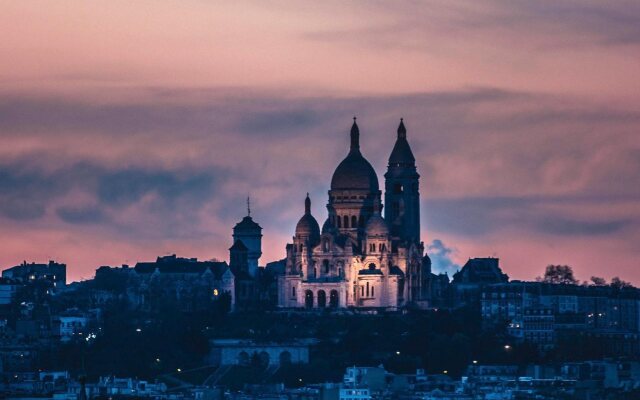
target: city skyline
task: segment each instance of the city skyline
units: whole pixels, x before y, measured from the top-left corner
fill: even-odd
[[[284,247],[304,209],[304,192],[311,193],[313,214],[322,222],[326,217],[326,192],[333,167],[346,155],[352,115],[358,115],[362,151],[379,175],[383,173],[400,118],[404,117],[421,181],[422,236],[429,256],[450,272],[471,257],[499,256],[503,270],[515,279],[534,279],[549,264],[571,264],[579,279],[619,276],[638,285],[637,243],[640,238],[640,113],[639,84],[634,75],[640,59],[639,7],[631,3],[564,2],[553,5],[431,2],[428,7],[407,2],[406,7],[339,3],[295,5],[284,1],[268,8],[256,3],[223,6],[193,1],[186,3],[107,3],[92,7],[74,2],[58,2],[41,9],[34,3],[8,3],[0,21],[6,32],[0,56],[11,61],[0,66],[1,95],[0,108],[0,267],[51,259],[68,264],[70,281],[91,277],[99,265],[136,264],[171,252],[186,257],[227,259],[233,225],[246,214],[245,198],[252,196],[252,216],[264,229],[262,265],[285,257]]]

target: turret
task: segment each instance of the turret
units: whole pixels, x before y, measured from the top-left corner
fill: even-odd
[[[247,199],[247,214],[233,229],[233,242],[241,241],[247,249],[248,272],[252,277],[256,276],[260,258],[262,254],[261,247],[262,229],[260,225],[253,221],[251,214],[249,199]]]

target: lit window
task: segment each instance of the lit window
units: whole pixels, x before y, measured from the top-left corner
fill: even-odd
[[[218,289],[214,289],[213,291],[213,295],[216,296],[220,295],[219,294],[219,293]]]

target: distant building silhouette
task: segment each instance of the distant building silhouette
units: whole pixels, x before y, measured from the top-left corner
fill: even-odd
[[[66,284],[66,264],[61,264],[50,260],[47,264],[31,263],[27,263],[26,261],[19,265],[2,271],[2,278],[10,278],[25,283],[36,281],[41,281],[45,280],[50,282],[56,288],[63,288]]]

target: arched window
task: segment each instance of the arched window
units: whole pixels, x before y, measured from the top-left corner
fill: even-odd
[[[324,274],[328,274],[329,272],[330,265],[328,260],[323,260],[323,266]]]
[[[376,265],[374,263],[370,263],[368,266],[369,271],[370,270],[374,270],[376,269]]]
[[[351,226],[352,228],[356,228],[358,225],[358,218],[356,216],[352,216],[351,222]]]
[[[320,290],[319,292],[318,290],[317,297],[318,307],[321,308],[322,308],[326,307],[327,303],[326,302],[326,294],[324,290]]]
[[[337,308],[339,304],[339,295],[337,290],[331,290],[330,295],[330,299],[329,303],[331,308]]]
[[[238,364],[242,366],[248,366],[250,362],[250,359],[248,353],[244,351],[243,351],[238,354]]]
[[[338,215],[338,217],[336,217],[337,223],[337,227],[340,228],[342,227],[341,219]]]
[[[369,282],[366,282],[366,296],[369,297],[370,290],[369,286]]]
[[[311,290],[307,290],[305,293],[305,304],[306,308],[313,308],[314,298],[313,293]]]
[[[364,297],[364,290],[365,290],[363,285],[362,287],[361,285],[361,296]]]
[[[294,285],[292,288],[292,297],[295,298],[296,296],[296,288]]]
[[[344,228],[349,228],[349,217],[345,215],[343,218],[343,222]]]
[[[324,239],[323,242],[323,251],[326,252],[329,250],[329,243],[327,239]]]
[[[372,285],[371,290],[371,297],[374,297],[374,291],[375,287],[376,286]]]
[[[279,359],[280,361],[280,365],[288,365],[292,363],[292,357],[290,352],[288,351],[284,351],[280,353]]]
[[[379,249],[381,253],[382,252],[386,250],[385,245],[386,244],[382,243],[379,245]]]
[[[375,245],[374,243],[370,243],[369,250],[371,252],[375,252]]]

